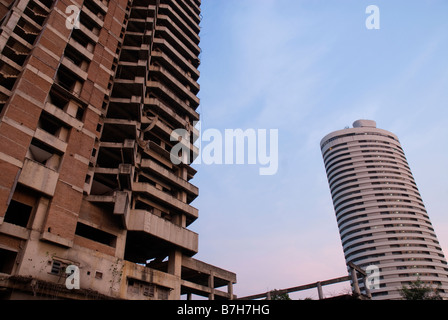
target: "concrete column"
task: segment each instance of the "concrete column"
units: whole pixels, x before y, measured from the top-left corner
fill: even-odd
[[[359,285],[357,277],[356,270],[353,268],[351,268],[351,276],[353,284],[353,289],[355,294],[359,296],[360,294],[361,296],[360,288],[359,290]]]
[[[118,234],[116,241],[116,257],[121,258],[119,259],[124,259],[125,250],[126,242],[127,230],[123,230],[122,232]]]
[[[234,299],[233,294],[233,283],[230,281],[229,281],[227,286],[228,288],[228,293],[230,296],[230,300],[233,300]]]
[[[322,300],[324,298],[323,293],[321,282],[318,282],[317,284],[318,294],[319,300]]]
[[[209,287],[211,291],[209,295],[209,300],[214,300],[214,274],[212,271],[211,273],[208,280],[208,287]]]
[[[366,294],[371,300],[372,297],[371,292],[369,288],[368,282],[368,278],[365,276],[364,275],[363,280],[364,286]]]
[[[47,215],[48,208],[50,203],[50,199],[42,197],[38,201],[36,210],[35,215],[32,226],[32,230],[35,230],[41,232],[45,231],[43,229]]]
[[[168,261],[168,273],[177,276],[181,277],[182,259],[182,252],[178,250],[174,250],[169,254]]]
[[[168,268],[167,272],[180,278],[178,279],[180,280],[181,278],[182,262],[182,252],[178,250],[174,250],[169,254],[168,261]],[[179,300],[180,298],[181,290],[180,285],[180,281],[179,281],[179,285],[175,288],[171,294],[172,296],[172,300]]]

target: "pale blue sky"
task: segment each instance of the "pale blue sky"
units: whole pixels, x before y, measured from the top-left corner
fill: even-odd
[[[395,0],[202,0],[200,107],[202,129],[279,129],[279,170],[276,176],[258,176],[258,166],[241,166],[197,165],[198,174],[192,182],[200,188],[200,197],[192,204],[199,209],[200,217],[190,228],[200,234],[198,258],[237,273],[238,278],[235,293],[241,296],[318,281],[345,275],[345,263],[319,145],[321,139],[328,133],[352,125],[353,121],[363,118],[376,120],[379,128],[391,131],[399,137],[444,252],[448,255],[448,147],[448,2],[444,0],[409,1]],[[375,4],[380,8],[381,30],[366,30],[366,6]]]

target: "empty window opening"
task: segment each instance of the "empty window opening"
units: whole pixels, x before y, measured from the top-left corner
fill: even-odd
[[[9,99],[9,96],[1,92],[0,93],[0,117],[4,107]]]
[[[101,175],[95,174],[94,179],[93,177],[92,185],[90,193],[92,195],[110,195],[118,188],[118,184],[116,178],[116,174],[113,180],[109,179],[106,175]]]
[[[139,200],[141,199],[137,199],[135,202],[134,209],[140,210],[144,210],[149,212],[152,213],[154,212],[154,208],[150,205],[142,201]]]
[[[74,64],[84,71],[87,71],[89,65],[89,61],[82,56],[78,51],[74,49],[70,46],[67,46],[64,52],[64,56]]]
[[[21,43],[17,40],[15,38],[11,37],[7,42],[4,48],[2,53],[7,57],[16,63],[20,66],[23,66],[27,56],[30,51],[30,49]]]
[[[15,29],[14,28],[14,33],[16,34],[26,41],[30,44],[33,45],[36,39],[40,32],[40,30],[35,26],[30,23],[23,18],[21,18],[18,22]]]
[[[56,78],[56,83],[57,83],[65,89],[70,92],[79,93],[81,89],[82,85],[82,84],[76,76],[77,75],[65,67],[61,65],[59,68]]]
[[[0,61],[0,82],[2,86],[11,91],[14,86],[15,82],[19,75],[19,71],[7,64],[2,61]]]
[[[60,109],[65,110],[69,102],[69,99],[68,99],[52,89],[50,92],[48,102],[57,107]]]
[[[88,52],[93,52],[94,50],[95,43],[88,37],[85,36],[83,32],[79,29],[74,29],[72,33],[72,38],[82,46],[87,49]]]
[[[65,126],[65,124],[54,116],[44,111],[43,111],[39,119],[39,124],[38,124],[41,129],[57,137],[60,139],[65,141],[64,137],[62,136],[65,128],[65,129],[69,129],[69,127]]]
[[[27,15],[35,22],[41,26],[42,26],[46,18],[49,14],[40,7],[33,2],[31,0],[24,12]]]
[[[50,9],[52,7],[53,1],[49,0],[40,0],[40,4],[41,3],[46,6],[46,7]]]
[[[89,239],[93,241],[101,243],[111,247],[115,247],[116,243],[116,236],[113,235],[109,233],[82,223],[78,222],[75,234],[82,237]]]
[[[80,121],[82,121],[85,111],[86,106],[82,105],[74,99],[70,99],[64,95],[61,89],[56,86],[54,86],[51,90],[49,95],[48,102],[58,108]],[[77,85],[74,86],[76,87],[82,83],[76,80]],[[66,89],[69,88],[60,85]],[[80,87],[74,91],[79,89],[80,91]],[[63,67],[61,65],[60,69]]]
[[[15,262],[17,256],[17,252],[12,251],[0,248],[0,273],[12,274],[10,273],[12,273]]]
[[[85,1],[83,5],[87,8],[99,18],[102,20],[104,19],[105,13],[103,9],[93,1]]]
[[[7,210],[4,218],[4,222],[6,222],[26,228],[33,208],[32,207],[14,200],[11,200],[11,201]]]
[[[29,150],[27,157],[35,161],[40,163],[48,168],[56,171],[58,170],[61,158],[61,153],[52,147],[36,139],[33,139],[30,145]]]
[[[80,23],[86,28],[91,31],[94,35],[98,36],[99,34],[100,28],[99,24],[90,17],[85,11],[81,10],[80,15]]]

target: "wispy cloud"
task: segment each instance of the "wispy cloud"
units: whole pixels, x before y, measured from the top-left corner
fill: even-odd
[[[203,3],[204,16],[202,36],[203,58],[201,68],[201,111],[204,128],[278,128],[280,139],[280,159],[278,175],[270,177],[259,178],[257,166],[200,166],[194,182],[201,190],[200,196],[194,203],[200,210],[200,219],[191,227],[200,234],[200,258],[238,273],[238,296],[340,276],[346,272],[343,254],[319,146],[322,137],[332,131],[344,128],[359,118],[370,118],[377,121],[379,127],[395,132],[401,140],[437,233],[446,254],[448,229],[446,223],[447,204],[442,200],[448,195],[446,162],[448,154],[443,145],[448,136],[447,125],[448,47],[447,22],[443,14],[446,3],[436,0],[429,6],[403,1],[379,2],[384,22],[378,32],[365,30],[364,24],[366,1],[333,2],[284,0],[218,0]]]

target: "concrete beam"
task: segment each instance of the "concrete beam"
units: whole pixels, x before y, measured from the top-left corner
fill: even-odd
[[[130,210],[129,219],[128,231],[138,231],[147,233],[172,244],[191,253],[198,253],[198,234],[195,233],[189,230],[178,226],[145,210]]]
[[[138,182],[134,182],[132,188],[132,192],[139,192],[144,193],[149,196],[156,199],[158,201],[160,201],[167,205],[184,213],[188,215],[192,218],[197,219],[199,215],[197,209],[185,203],[166,193],[147,183]]]

